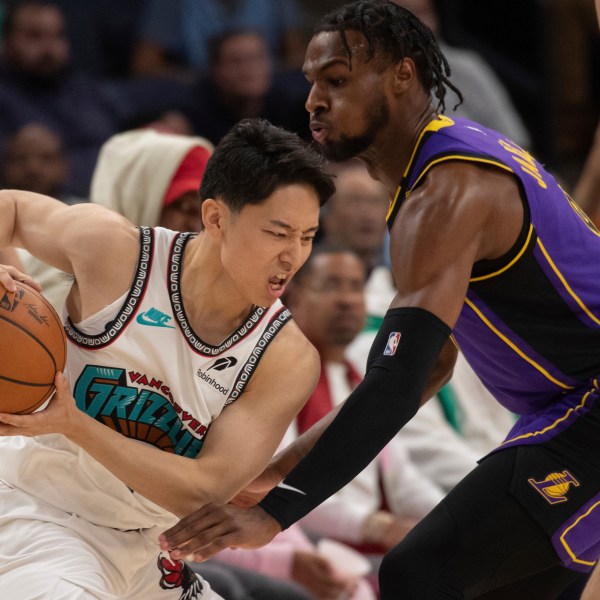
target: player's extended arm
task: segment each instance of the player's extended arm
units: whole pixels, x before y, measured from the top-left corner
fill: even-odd
[[[84,203],[71,206],[47,196],[19,190],[1,190],[0,197],[0,249],[10,247],[23,248],[44,262],[61,270],[75,275],[78,290],[83,296],[80,303],[83,311],[78,318],[83,319],[115,300],[129,288],[136,264],[139,250],[139,233],[136,227],[119,214],[96,204]]]
[[[287,475],[308,453],[314,446],[319,438],[336,416],[343,404],[339,404],[278,453],[259,477],[252,481],[239,496],[234,499],[233,503],[239,506],[251,506],[259,502],[271,489],[279,484]],[[421,405],[428,401],[433,396],[450,380],[457,357],[457,348],[453,340],[448,340],[443,347],[425,385],[425,389],[421,397]]]

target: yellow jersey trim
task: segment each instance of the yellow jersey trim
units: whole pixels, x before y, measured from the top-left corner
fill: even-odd
[[[473,303],[466,297],[465,302],[488,327],[492,331],[517,354],[536,369],[550,381],[562,388],[568,390],[574,389],[574,386],[570,386],[560,381],[555,378],[539,364],[529,357],[510,340],[497,329]]]
[[[406,168],[402,178],[404,180],[408,174],[413,163],[418,150],[420,147],[424,135],[428,132],[436,132],[443,128],[451,126],[455,123],[452,119],[443,115],[437,115],[437,117],[427,124],[425,128],[421,132],[414,147]],[[394,209],[401,190],[400,185],[391,203],[386,217],[386,221],[389,219]]]
[[[555,273],[563,285],[564,288],[591,320],[600,325],[600,319],[593,314],[585,305],[569,285],[564,277],[556,266],[540,239],[538,237],[537,242],[549,265]]]
[[[495,277],[506,271],[512,267],[521,257],[524,253],[529,245],[533,234],[534,229],[532,224],[530,224],[528,233],[525,241],[522,247],[516,256],[507,264],[503,267],[498,270],[488,274],[476,277],[471,278],[470,283],[477,282]]]
[[[499,447],[515,441],[537,436],[542,435],[556,427],[559,424],[568,418],[572,413],[577,411],[584,407],[588,397],[594,390],[585,393],[580,404],[573,408],[569,408],[566,413],[551,424],[541,430],[524,434],[505,441]]]
[[[577,520],[571,525],[561,534],[560,539],[561,542],[566,551],[571,558],[574,563],[576,563],[588,566],[594,566],[597,561],[588,561],[577,558],[575,554],[572,550],[568,544],[565,539],[566,534],[572,529],[578,525],[580,521],[587,517],[600,505],[600,501],[592,505],[584,514],[579,516]]]

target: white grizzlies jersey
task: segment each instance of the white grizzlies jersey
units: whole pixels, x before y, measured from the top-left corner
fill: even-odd
[[[255,307],[243,324],[218,346],[207,345],[191,329],[186,316],[181,293],[181,265],[185,246],[194,234],[177,233],[161,228],[140,228],[141,248],[134,284],[128,294],[85,321],[75,324],[67,317],[65,325],[68,341],[67,377],[79,408],[98,421],[128,437],[186,457],[195,458],[201,450],[204,437],[211,423],[227,405],[235,401],[243,392],[269,344],[292,316],[279,300],[267,308]],[[132,491],[99,463],[61,435],[49,435],[33,439],[13,438],[9,444],[16,452],[5,453],[6,438],[0,446],[0,477],[66,511],[80,516],[96,524],[124,530],[168,526],[176,520],[172,514]]]

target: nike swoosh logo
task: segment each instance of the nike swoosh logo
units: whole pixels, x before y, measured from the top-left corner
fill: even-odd
[[[298,493],[302,495],[306,495],[307,494],[303,491],[297,488],[288,485],[282,482],[280,482],[276,487],[292,491]]]
[[[145,313],[142,313],[137,316],[136,320],[139,324],[156,327],[171,328],[176,328],[173,326],[171,326],[164,323],[159,323],[152,320],[146,317],[145,318]]]

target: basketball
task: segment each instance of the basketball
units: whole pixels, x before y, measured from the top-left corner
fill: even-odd
[[[26,414],[34,411],[50,398],[54,391],[54,379],[56,372],[64,369],[66,354],[66,339],[63,327],[59,317],[49,302],[37,291],[23,283],[16,282],[17,290],[13,295],[0,286],[0,412],[19,414]]]

